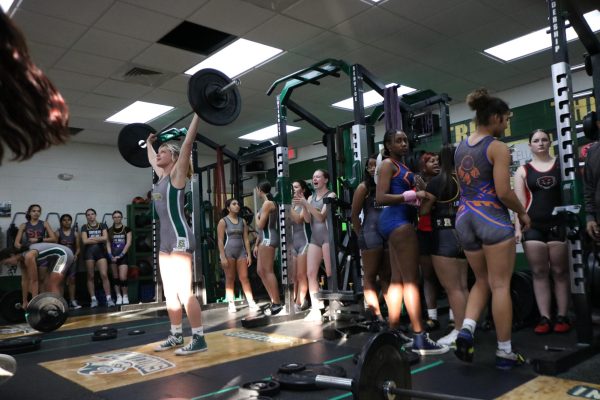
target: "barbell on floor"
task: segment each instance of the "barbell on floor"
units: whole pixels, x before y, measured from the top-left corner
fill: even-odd
[[[400,349],[402,343],[396,334],[390,331],[383,331],[371,338],[363,348],[360,355],[355,375],[353,379],[319,375],[315,376],[315,385],[324,389],[339,389],[351,391],[355,400],[375,400],[383,399],[394,400],[398,394],[402,398],[417,398],[437,400],[478,400],[474,398],[416,390],[411,388],[410,366],[407,358]]]
[[[41,332],[50,332],[55,330],[62,326],[68,317],[68,304],[64,298],[54,293],[42,293],[34,297],[28,304],[27,308],[24,311],[22,308],[20,291],[18,292],[11,292],[11,296],[6,296],[2,298],[0,308],[4,310],[11,310],[11,315],[23,315],[25,320],[32,328]],[[8,321],[11,322],[20,322],[18,321]]]
[[[237,88],[240,83],[239,79],[232,80],[220,71],[213,69],[201,69],[190,78],[188,86],[188,98],[192,111],[165,127],[157,131],[152,126],[142,123],[131,123],[121,129],[118,139],[118,148],[123,158],[129,163],[137,167],[146,168],[150,166],[147,156],[146,140],[151,133],[159,132],[159,140],[155,141],[157,147],[161,140],[160,133],[195,112],[201,118],[209,124],[220,126],[232,123],[239,115],[241,111],[241,97]]]

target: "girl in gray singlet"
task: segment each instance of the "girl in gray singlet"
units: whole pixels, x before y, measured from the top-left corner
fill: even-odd
[[[302,311],[305,302],[308,289],[307,268],[307,254],[309,241],[309,237],[307,233],[307,224],[304,218],[304,211],[302,206],[298,205],[293,205],[290,209],[290,214],[292,225],[293,254],[292,263],[293,267],[292,274],[294,285],[296,311]],[[296,180],[292,182],[293,197],[303,197],[306,199],[311,196],[311,192],[304,180]]]
[[[279,234],[277,230],[277,207],[270,192],[271,190],[271,184],[265,181],[259,184],[256,190],[258,195],[263,202],[261,210],[256,217],[256,228],[260,233],[260,237],[255,246],[254,253],[257,259],[257,272],[261,279],[271,299],[271,305],[269,309],[265,310],[265,314],[274,315],[280,312],[283,308],[280,298],[279,288],[279,284],[273,270],[275,257],[275,253],[279,240]]]
[[[40,242],[22,246],[18,249],[14,247],[4,249],[0,251],[0,263],[5,263],[25,266],[21,268],[22,272],[22,284],[23,308],[26,308],[28,303],[28,292],[34,297],[44,290],[39,290],[38,279],[38,263],[45,260],[51,261],[48,276],[49,274],[47,291],[60,295],[62,295],[62,283],[66,274],[74,260],[73,252],[67,247],[56,243],[46,243]]]
[[[382,208],[375,203],[376,187],[374,177],[377,160],[377,154],[373,154],[367,161],[363,174],[364,180],[358,185],[353,196],[351,214],[353,229],[358,238],[364,276],[364,296],[367,306],[379,321],[383,321],[379,300],[377,285],[377,278],[379,275],[382,293],[386,296],[391,274],[388,255],[384,251],[384,240],[378,229],[378,221]],[[359,217],[361,212],[363,213],[362,222]]]
[[[218,245],[220,256],[220,263],[225,275],[226,298],[228,302],[228,311],[233,314],[237,311],[234,300],[234,292],[236,273],[240,282],[250,309],[252,311],[257,311],[258,307],[254,300],[251,286],[248,276],[248,269],[252,263],[248,233],[248,226],[244,220],[240,215],[240,205],[237,199],[228,199],[225,203],[226,208],[223,212],[224,216],[219,222],[217,227]]]
[[[307,315],[305,319],[311,321],[321,321],[321,316],[320,309],[324,308],[324,304],[316,298],[319,288],[317,277],[320,265],[322,259],[324,262],[327,276],[331,276],[331,264],[329,252],[329,235],[327,225],[327,208],[323,201],[324,197],[335,197],[335,193],[329,191],[327,186],[329,179],[329,174],[323,170],[319,169],[314,172],[312,179],[314,190],[314,194],[307,199],[303,197],[294,197],[293,202],[294,205],[299,205],[303,206],[305,222],[310,223],[311,231],[311,238],[307,253],[307,271],[309,291],[311,300],[311,312]]]
[[[152,147],[158,136],[153,133],[149,135],[146,144],[149,162],[160,180],[152,192],[153,206],[160,220],[159,266],[171,327],[170,336],[153,350],[158,351],[165,351],[184,345],[182,326],[182,303],[185,308],[188,319],[192,329],[192,338],[189,344],[175,351],[175,355],[187,355],[207,350],[202,323],[200,304],[192,291],[192,253],[195,249],[194,237],[184,217],[184,193],[186,184],[191,175],[191,159],[192,148],[198,129],[199,117],[194,114],[191,124],[180,147],[171,142],[163,143],[158,149],[158,154]]]
[[[17,249],[25,245],[36,243],[57,243],[57,238],[50,226],[48,222],[40,219],[42,209],[40,205],[36,204],[31,204],[28,208],[25,216],[27,220],[27,222],[20,225],[15,239],[14,245]],[[47,261],[43,260],[38,265],[38,279],[41,291],[43,291],[48,273],[48,265]]]

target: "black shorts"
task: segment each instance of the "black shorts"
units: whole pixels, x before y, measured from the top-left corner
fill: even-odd
[[[103,246],[94,244],[95,245],[90,245],[85,249],[84,258],[85,261],[91,260],[96,261],[107,258],[106,253],[106,252]]]
[[[417,230],[417,235],[419,247],[419,254],[422,256],[428,256],[432,254],[434,249],[433,246],[433,232]]]
[[[546,243],[551,242],[564,242],[566,239],[566,234],[565,229],[561,229],[557,224],[556,226],[546,227],[540,227],[530,228],[523,233],[522,238],[522,242],[529,241],[538,241]]]
[[[124,255],[116,260],[117,261],[113,263],[112,259],[109,259],[109,264],[116,264],[117,266],[124,265],[129,265],[128,256],[128,254],[126,254]]]
[[[435,229],[432,236],[433,248],[432,255],[454,258],[466,259],[465,255],[459,241],[457,231],[451,228],[449,229]]]

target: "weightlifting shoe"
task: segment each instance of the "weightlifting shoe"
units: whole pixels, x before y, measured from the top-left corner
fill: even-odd
[[[554,328],[554,332],[557,333],[567,333],[571,328],[571,324],[568,318],[564,316],[557,316],[556,323],[555,321]]]
[[[12,356],[4,354],[0,354],[0,384],[1,384],[13,377],[16,371],[17,367],[17,362]]]
[[[508,353],[503,350],[497,349],[496,352],[496,368],[503,370],[509,370],[514,367],[523,365],[525,363],[525,359],[522,355],[518,353],[513,350],[511,353]]]
[[[248,302],[248,307],[249,311],[254,312],[256,312],[260,310],[260,308],[256,302],[254,301],[250,302]]]
[[[108,299],[107,300],[107,307],[113,307],[115,306],[115,302],[110,298]]]
[[[443,354],[449,351],[449,347],[447,346],[441,345],[429,338],[428,334],[426,332],[422,332],[417,334],[414,334],[413,339],[412,351],[421,355],[430,355]]]
[[[178,333],[174,334],[170,334],[166,340],[162,343],[156,347],[154,349],[155,352],[160,352],[183,346],[184,342],[183,334],[181,333]]]
[[[185,346],[175,351],[175,354],[179,356],[183,356],[205,351],[207,350],[207,346],[204,335],[193,334],[190,342]]]
[[[472,362],[474,355],[474,339],[472,333],[467,329],[463,328],[458,332],[457,337],[455,342],[456,346],[455,355],[461,360],[467,362]]]
[[[537,334],[541,335],[550,333],[551,329],[551,324],[550,320],[546,317],[542,316],[540,320],[536,326],[535,325],[534,332]]]
[[[128,295],[123,295],[122,298],[122,304],[124,305],[128,305],[129,303]]]
[[[118,305],[122,305],[123,303],[123,299],[121,295],[117,295],[115,304]]]
[[[453,346],[455,342],[459,332],[458,330],[453,329],[451,332],[439,339],[437,341],[438,344],[449,346]]]
[[[278,314],[281,314],[284,308],[282,304],[276,304],[272,303],[266,310],[265,308],[264,314],[268,316],[274,316]]]
[[[98,307],[98,303],[97,299],[92,299],[90,303],[90,308],[94,308]]]

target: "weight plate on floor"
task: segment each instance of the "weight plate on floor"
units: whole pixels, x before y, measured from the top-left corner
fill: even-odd
[[[304,364],[300,363],[288,363],[281,365],[278,370],[278,372],[283,373],[292,373],[301,371],[305,369],[306,368]]]
[[[346,377],[346,372],[344,368],[340,366],[327,364],[306,364],[303,370],[291,373],[283,373],[279,372],[273,376],[274,380],[278,381],[283,389],[300,391],[321,390],[316,384],[315,379],[317,375],[323,375],[339,377]]]
[[[106,327],[102,327],[102,328],[93,332],[92,339],[94,341],[98,341],[114,339],[117,337],[117,329],[113,328]]]
[[[41,343],[41,339],[36,337],[22,336],[24,337],[19,337],[1,340],[0,341],[0,354],[18,354],[33,351],[39,349]]]
[[[259,380],[255,381],[247,382],[241,385],[239,389],[239,393],[243,395],[250,396],[273,396],[278,394],[280,390],[280,385],[277,381],[271,380]]]

